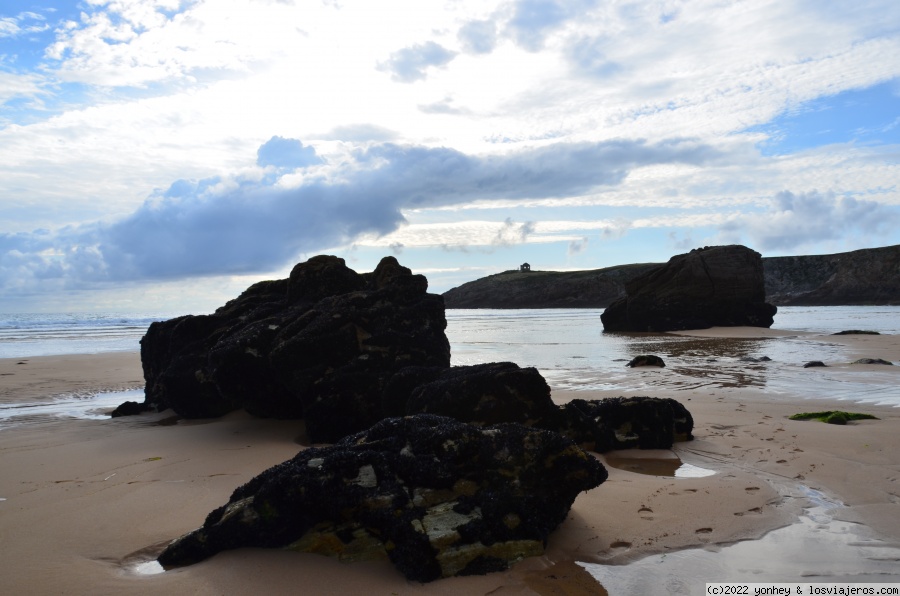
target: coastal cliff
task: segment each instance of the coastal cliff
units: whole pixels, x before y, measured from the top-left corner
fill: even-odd
[[[828,255],[773,257],[763,259],[767,300],[776,305],[818,306],[839,305],[900,305],[900,244],[876,249],[867,249]]]
[[[839,305],[900,304],[900,245],[827,255],[781,257],[763,257],[763,264],[767,302],[775,305],[816,306]],[[466,283],[443,294],[446,307],[452,309],[483,308],[604,308],[625,294],[625,284],[632,279],[662,265],[662,263],[645,263],[610,267],[602,269],[566,272],[536,271],[508,271]]]
[[[443,294],[446,307],[453,309],[478,308],[602,308],[625,294],[625,283],[638,276],[660,266],[652,263],[615,266],[602,269],[564,272],[512,270],[493,275],[466,283]]]

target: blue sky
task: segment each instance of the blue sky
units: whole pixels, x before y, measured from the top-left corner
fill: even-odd
[[[660,261],[699,246],[740,242],[767,256],[831,253],[900,243],[900,8],[895,2],[600,0],[136,0],[8,1],[0,7],[0,312],[54,310],[209,312],[255,281],[286,276],[294,264],[316,254],[337,254],[359,271],[369,271],[389,253],[428,279],[436,292],[529,262],[534,269],[566,270]]]

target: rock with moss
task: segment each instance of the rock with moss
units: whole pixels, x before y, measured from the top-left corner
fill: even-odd
[[[158,558],[165,568],[194,564],[228,548],[265,547],[320,553],[348,560],[388,557],[409,580],[426,582],[445,577],[500,571],[522,558],[542,554],[550,533],[564,520],[576,496],[605,482],[608,473],[595,458],[558,433],[511,424],[478,427],[443,417],[425,414],[385,420],[330,447],[306,449],[293,458],[264,472],[234,492],[228,503],[210,513],[202,527],[172,542]]]
[[[394,257],[385,257],[373,273],[360,274],[347,267],[342,259],[332,256],[317,256],[295,266],[288,279],[260,282],[210,315],[186,316],[152,324],[141,342],[141,358],[146,382],[145,405],[156,410],[172,408],[178,415],[189,418],[217,417],[240,407],[257,416],[281,418],[305,418],[311,440],[329,443],[366,428],[385,417],[381,402],[387,380],[402,368],[412,366],[449,368],[450,348],[445,332],[446,320],[442,297],[427,292],[427,279],[400,265]]]
[[[584,447],[601,453],[613,450],[638,448],[643,449],[669,449],[676,442],[693,440],[693,417],[684,405],[674,399],[637,396],[592,400],[574,399],[563,406],[559,416],[553,424],[555,429]]]
[[[794,414],[788,418],[792,420],[818,420],[829,424],[844,425],[851,421],[872,419],[877,420],[879,419],[873,415],[862,413],[857,413],[842,411],[823,411],[819,412],[803,413]]]

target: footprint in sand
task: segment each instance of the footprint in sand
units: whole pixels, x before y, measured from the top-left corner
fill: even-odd
[[[758,487],[751,487],[753,486],[745,488],[745,491],[750,492],[754,492],[760,490],[760,488]]]
[[[639,515],[641,513],[641,518],[647,520],[652,520],[654,519],[652,515],[653,510],[647,507],[643,507],[638,510]]]
[[[700,542],[704,543],[708,543],[710,540],[709,535],[713,531],[712,528],[706,527],[695,530],[695,532],[698,536]]]
[[[742,516],[753,513],[754,514],[761,514],[763,510],[759,507],[755,507],[745,512],[737,512],[733,514],[736,516]]]
[[[632,543],[625,541],[618,540],[614,542],[609,545],[609,549],[626,549],[631,547]]]

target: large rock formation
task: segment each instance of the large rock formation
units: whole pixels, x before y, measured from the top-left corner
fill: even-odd
[[[407,366],[449,367],[450,353],[442,297],[427,293],[427,280],[402,266],[392,257],[385,257],[372,274],[357,274],[336,257],[318,256],[296,266],[288,279],[258,283],[210,315],[187,316],[152,324],[141,342],[141,357],[146,383],[144,408],[171,409],[185,418],[215,417],[240,407],[257,416],[306,419],[309,437],[316,442],[331,442],[367,428],[384,417],[381,403],[385,383],[394,373]]]
[[[777,308],[766,302],[762,262],[759,253],[738,245],[697,248],[689,253],[675,256],[666,264],[626,283],[627,295],[611,304],[600,317],[606,331],[663,331],[708,328],[714,326],[746,326],[771,327]]]
[[[480,428],[440,416],[424,415],[386,419],[365,432],[345,438],[332,447],[306,449],[292,459],[267,470],[234,492],[227,504],[210,513],[202,527],[171,543],[158,559],[166,567],[194,564],[223,550],[244,547],[270,547],[325,554],[351,560],[386,555],[408,579],[425,582],[448,576],[479,574],[506,569],[512,562],[542,553],[550,532],[564,520],[577,494],[597,486],[607,479],[607,472],[597,460],[557,433],[508,424]]]
[[[767,301],[780,305],[873,305],[900,304],[900,244],[881,248],[860,250],[844,253],[827,255],[775,257],[763,259]]]

